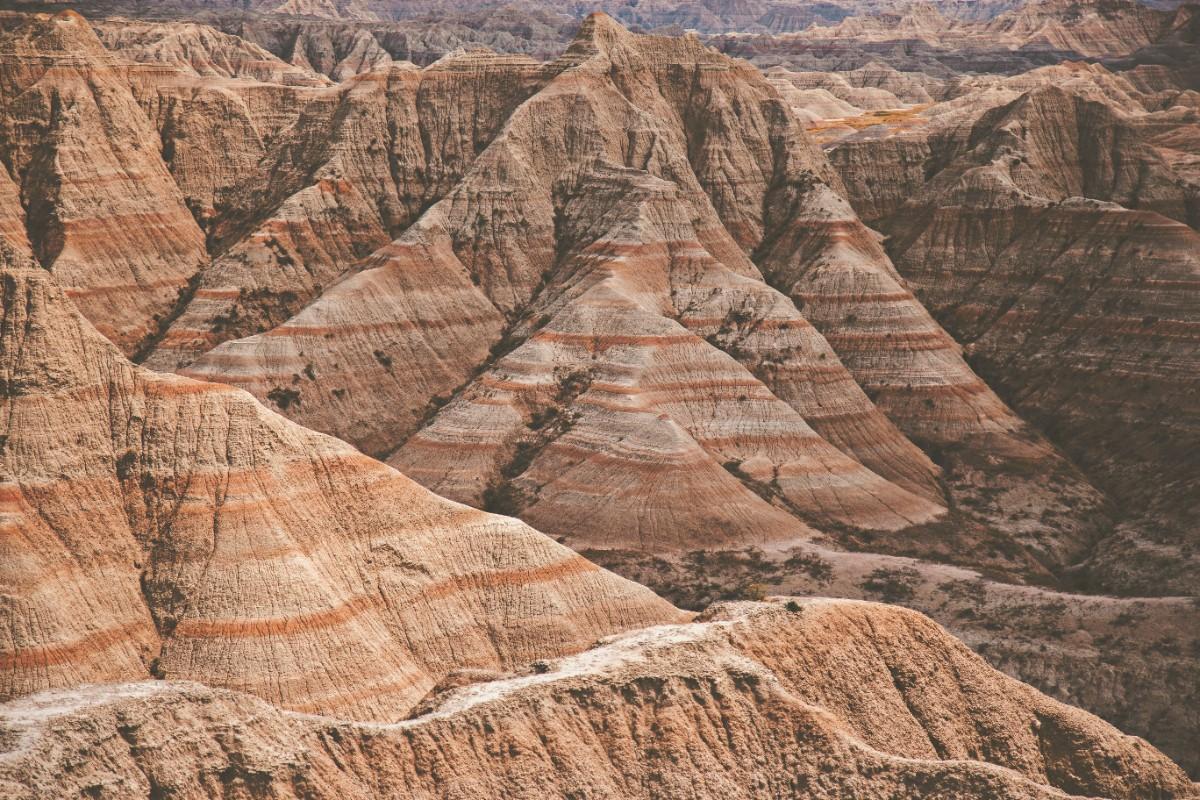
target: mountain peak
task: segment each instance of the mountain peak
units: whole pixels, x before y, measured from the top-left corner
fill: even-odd
[[[568,51],[577,51],[583,49],[592,52],[607,52],[613,45],[630,42],[634,35],[607,13],[597,11],[588,15],[580,26]]]

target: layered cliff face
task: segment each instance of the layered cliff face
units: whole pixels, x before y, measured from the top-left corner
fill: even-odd
[[[322,85],[326,83],[308,64],[307,69],[287,63],[260,47],[241,38],[220,32],[206,25],[185,22],[167,23],[146,23],[124,20],[97,24],[97,33],[106,48],[140,63],[167,64],[202,77],[229,78],[245,78],[259,81],[291,85]]]
[[[0,784],[17,799],[73,795],[122,797],[168,793],[179,797],[463,797],[468,796],[773,797],[800,793],[814,797],[928,795],[1037,798],[1079,796],[1184,798],[1197,796],[1194,786],[1173,764],[1142,742],[994,672],[958,642],[918,615],[871,604],[820,601],[718,607],[693,624],[664,626],[613,639],[577,656],[541,664],[534,673],[439,691],[410,719],[391,725],[363,725],[285,714],[261,702],[187,683],[135,684],[39,695],[0,706],[0,729],[14,746],[0,757]]]
[[[938,48],[961,50],[994,50],[1051,51],[1092,57],[1125,55],[1157,41],[1169,31],[1172,14],[1125,0],[1043,0],[1022,4],[985,20],[960,20],[943,14],[932,4],[915,4],[902,13],[854,16],[834,26],[816,26],[798,35],[809,40],[847,40],[855,43],[876,42],[919,41]]]
[[[763,542],[808,536],[802,523],[872,530],[908,528],[942,518],[947,504],[938,468],[900,432],[943,450],[955,444],[952,493],[969,497],[986,465],[982,450],[1001,450],[1028,474],[1002,477],[1039,495],[1016,556],[995,556],[1036,572],[1065,563],[1087,543],[1098,496],[1051,448],[1014,417],[960,359],[956,346],[904,289],[879,246],[826,181],[837,182],[770,87],[757,74],[690,41],[635,38],[604,17],[593,17],[564,57],[536,73],[545,83],[507,118],[503,132],[466,168],[463,180],[397,239],[293,319],[267,333],[221,346],[186,367],[187,375],[236,383],[305,424],[347,439],[368,453],[388,457],[441,493],[511,513],[524,512],[556,535],[583,537],[581,543],[646,541],[674,549],[703,542]],[[683,468],[668,494],[642,500],[662,519],[652,521],[598,499],[645,455],[617,455],[640,438],[653,458],[642,469]],[[621,413],[653,423],[634,438],[607,415],[585,424],[579,405],[593,405],[592,387],[642,399]],[[595,447],[610,462],[589,479],[603,514],[583,499],[576,480],[547,481]],[[663,407],[649,390],[662,381],[705,397],[717,385],[729,387],[728,409],[675,396]],[[1078,507],[1074,522],[1050,526],[1035,517],[1060,502],[1039,486],[1050,475]],[[696,515],[693,488],[712,483],[732,494],[720,513]],[[491,76],[495,57],[460,56],[423,70],[421,79],[472,58]],[[494,385],[510,383],[515,370],[526,374],[527,388],[500,400]],[[191,317],[186,311],[148,363],[156,364]],[[922,538],[910,534],[895,547],[920,552]],[[750,255],[791,299],[769,289]],[[737,436],[730,425],[753,424],[762,434]],[[974,526],[985,539],[994,537],[985,514]],[[698,91],[683,78],[693,70],[704,76]],[[575,448],[577,455],[559,464],[564,448]]]
[[[459,54],[420,71],[403,65],[358,77],[330,90],[291,92],[254,86],[238,87],[241,103],[225,105],[234,122],[247,129],[249,144],[262,146],[254,162],[205,194],[213,199],[209,231],[215,258],[199,279],[197,290],[146,356],[147,365],[175,370],[222,341],[262,331],[287,319],[364,257],[385,244],[455,184],[516,104],[538,85],[538,66],[525,59]],[[214,109],[202,94],[181,95],[173,82],[164,82],[142,90],[143,103],[155,111],[156,120],[170,142],[183,141],[189,152],[221,152],[214,138],[227,135],[228,126],[209,128]],[[199,170],[175,147],[171,164],[185,183]],[[271,113],[285,117],[265,132],[252,104],[274,103]]]
[[[1141,92],[1135,80],[1096,69],[1070,71],[1063,87],[1044,84],[1055,73],[1004,82],[1004,87],[966,94],[942,114],[930,108],[930,125],[891,136],[861,135],[838,142],[830,153],[857,205],[890,235],[887,248],[922,300],[966,347],[974,366],[1015,405],[1053,435],[1115,501],[1124,522],[1088,561],[1081,579],[1128,592],[1188,593],[1195,577],[1194,543],[1195,484],[1190,465],[1198,431],[1194,394],[1196,293],[1200,242],[1194,229],[1200,188],[1187,169],[1185,153],[1199,153],[1188,134],[1197,124],[1184,113],[1156,111],[1156,93]],[[1003,103],[1007,94],[1032,83],[1034,87]]]
[[[168,315],[206,259],[203,236],[160,157],[158,137],[135,102],[120,63],[106,52],[84,18],[66,11],[54,17],[6,16],[0,19],[0,93],[5,107],[0,152],[12,184],[18,189],[28,241],[40,264],[52,271],[102,332],[130,353],[155,332],[158,321]]]
[[[969,76],[991,73],[1010,75],[1070,59],[1113,60],[1125,58],[1161,66],[1189,58],[1188,47],[1179,47],[1179,32],[1190,25],[1191,12],[1187,8],[1153,8],[1133,0],[1044,0],[1015,3],[995,14],[974,15],[955,10],[983,6],[977,3],[934,4],[914,3],[893,9],[859,5],[852,16],[788,33],[714,36],[710,41],[722,51],[746,58],[764,68],[783,66],[791,70],[848,73],[880,63],[940,85],[951,86],[964,73]]]
[[[1170,67],[1056,66],[1013,77],[920,75],[872,61],[843,76],[776,72],[771,79],[688,38],[639,37],[596,15],[556,61],[459,50],[423,68],[382,59],[348,24],[249,17],[242,28],[271,52],[201,25],[105,23],[109,75],[147,139],[136,151],[174,188],[159,208],[183,206],[206,248],[192,280],[129,351],[146,365],[203,380],[153,379],[88,344],[79,360],[109,365],[68,393],[92,399],[62,411],[61,392],[44,388],[38,419],[71,418],[62,435],[108,455],[80,471],[36,459],[68,441],[23,422],[20,469],[56,487],[78,474],[89,486],[62,500],[48,489],[18,510],[36,521],[39,502],[63,516],[32,551],[86,550],[91,541],[53,542],[88,507],[118,512],[104,574],[125,593],[82,628],[31,607],[29,653],[13,663],[22,691],[90,679],[189,678],[253,693],[289,708],[392,721],[452,668],[508,670],[531,658],[577,650],[609,631],[672,618],[674,611],[518,525],[438,501],[361,453],[378,457],[449,499],[522,518],[556,539],[688,606],[773,591],[882,599],[926,610],[998,665],[1157,743],[1194,770],[1196,611],[1186,598],[1118,599],[1064,593],[1067,588],[1146,594],[1191,593],[1186,520],[1195,348],[1187,337],[1195,243],[1189,220],[1195,163],[1186,73]],[[39,256],[38,187],[7,161],[0,173],[0,234],[6,260]],[[803,98],[780,86],[862,116],[815,133],[832,143],[833,168],[802,129]],[[13,46],[12,74],[78,66],[59,50],[46,57]],[[283,423],[244,396],[209,381],[242,387],[291,420],[346,440],[358,451]],[[53,20],[12,17],[5,34],[18,44]],[[1153,409],[1128,379],[1114,387],[1114,364],[1162,395]],[[125,259],[146,256],[135,238],[104,240]],[[418,529],[412,551],[378,535]],[[256,608],[236,608],[252,567]],[[1154,211],[1069,199],[1080,192]],[[505,562],[509,538],[519,539],[520,565]],[[167,404],[178,385],[201,400]]]
[[[657,54],[605,19],[596,17],[562,61],[547,69],[560,75],[517,110],[461,183],[403,236],[293,320],[268,334],[222,346],[188,367],[187,374],[237,381],[267,400],[294,386],[287,412],[309,425],[330,430],[375,454],[395,452],[420,425],[429,431],[397,453],[397,461],[453,496],[479,503],[488,488],[518,477],[558,452],[559,427],[575,423],[603,384],[611,395],[648,395],[621,413],[643,431],[611,453],[613,467],[630,456],[656,470],[669,464],[661,445],[676,438],[684,470],[683,485],[725,484],[732,496],[724,540],[744,540],[755,519],[757,541],[803,534],[803,528],[720,468],[745,462],[769,483],[780,478],[804,517],[893,529],[938,516],[936,469],[872,407],[822,339],[785,299],[765,286],[716,213],[688,159],[687,128],[658,122],[695,115],[700,108],[673,107],[675,86],[655,71],[704,66],[714,79],[707,96],[748,82],[767,114],[779,114],[778,102],[753,74],[686,41],[654,40]],[[701,525],[688,492],[650,503],[673,524],[651,523],[654,541],[686,541]],[[431,421],[424,418],[460,387],[463,398],[509,377],[522,361],[528,386],[503,404],[516,407],[500,415],[496,400],[451,403]],[[733,192],[726,209],[751,236],[761,224],[751,198],[766,188],[722,183]],[[880,470],[911,487],[892,486],[827,443],[803,419],[810,413]],[[595,530],[593,543],[613,535],[566,484],[539,489],[542,503],[561,491],[581,505],[568,516]],[[719,425],[751,410],[766,436],[751,446]],[[611,410],[562,441],[627,439],[612,426]],[[726,141],[696,142],[701,169],[719,169]],[[764,131],[754,143],[735,142],[731,155],[750,168],[757,148],[768,148]],[[649,397],[655,384],[671,385],[673,414]],[[727,384],[729,411],[714,408],[704,391]],[[481,362],[492,369],[465,388],[459,386]],[[360,325],[364,303],[378,304],[370,328]],[[583,536],[559,515],[550,530]],[[760,371],[783,400],[776,399],[748,369]],[[857,429],[838,417],[847,411],[863,420]],[[753,124],[767,129],[772,119],[758,110]],[[739,503],[757,510],[748,517],[733,511]],[[640,81],[640,105],[628,103]],[[791,157],[815,157],[797,148]]]
[[[614,568],[670,591],[677,561],[715,551],[717,596],[808,569],[793,548],[813,541],[952,561],[1045,581],[1086,556],[1108,527],[1100,495],[1074,467],[996,398],[907,288],[872,235],[824,179],[836,184],[769,86],[746,69],[685,42],[636,38],[596,17],[562,60],[544,69],[546,83],[518,107],[452,190],[399,237],[292,319],[267,333],[221,345],[185,369],[192,376],[237,383],[304,424],[340,435],[452,498],[523,518]],[[1151,650],[1157,680],[1146,704],[1167,713],[1179,672]],[[1056,655],[1053,668],[1079,677],[1105,671],[1095,652],[1068,648]],[[1024,645],[996,650],[1049,685],[1047,664],[1024,658]],[[1112,717],[1151,732],[1132,701],[1103,706]],[[762,548],[768,566],[743,573],[734,566],[747,546]],[[1139,667],[1111,676],[1123,697],[1135,697]],[[878,583],[867,571],[836,591],[854,594]],[[1053,593],[1034,604],[1048,609],[1061,601]],[[1178,719],[1171,730],[1190,730],[1195,722]],[[954,621],[953,612],[933,604],[940,618]],[[941,471],[913,441],[937,456]]]
[[[3,462],[5,623],[0,691],[7,698],[49,688],[149,677],[196,680],[252,693],[283,707],[366,719],[397,720],[448,671],[457,667],[506,669],[538,657],[571,652],[610,632],[679,618],[678,612],[643,588],[608,573],[514,520],[496,517],[443,500],[343,443],[288,423],[236,389],[151,372],[131,365],[86,323],[43,270],[6,268],[3,274]]]

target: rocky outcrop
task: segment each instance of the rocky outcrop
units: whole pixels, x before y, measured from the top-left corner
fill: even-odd
[[[796,36],[809,40],[846,40],[856,42],[887,42],[918,41],[943,49],[987,51],[1003,49],[1026,51],[1044,50],[1090,57],[1126,55],[1155,42],[1170,33],[1173,15],[1129,0],[1043,0],[1022,4],[986,20],[959,20],[943,15],[932,4],[915,4],[901,13],[855,16],[829,27],[815,26]]]
[[[441,492],[479,504],[492,485],[543,469],[562,475],[561,453],[595,451],[613,465],[640,451],[660,453],[671,438],[682,467],[695,472],[649,505],[662,520],[642,524],[645,542],[695,542],[700,530],[723,540],[791,537],[804,530],[744,485],[759,481],[804,518],[892,529],[937,516],[936,469],[873,408],[825,344],[788,301],[764,285],[718,217],[695,172],[715,183],[725,151],[747,165],[767,140],[686,144],[690,130],[656,122],[687,119],[713,100],[702,97],[689,106],[662,70],[693,60],[713,75],[707,98],[750,84],[745,103],[761,103],[750,125],[767,126],[781,104],[758,77],[689,41],[638,40],[603,18],[596,17],[561,62],[547,69],[560,75],[518,109],[454,191],[360,273],[341,283],[291,322],[262,336],[227,344],[194,362],[187,374],[238,382],[266,399],[280,387],[277,363],[293,363],[299,400],[287,412],[306,424],[337,433],[373,453],[392,453],[439,407],[480,362],[495,369],[460,391],[463,401],[446,405],[427,432],[397,453],[398,462]],[[612,526],[584,505],[572,480],[538,489],[539,517],[551,532],[594,544],[612,537]],[[607,393],[645,395],[623,414],[644,432],[611,428],[613,407],[552,446],[535,420],[560,414],[559,426],[599,402],[595,391],[610,383]],[[726,485],[734,501],[710,525],[682,486]],[[518,362],[531,384],[504,402],[487,386],[511,382]],[[749,234],[759,225],[751,196],[727,201]],[[749,413],[764,433],[746,440],[719,426]],[[727,413],[701,398],[717,384],[730,387]],[[381,306],[370,318],[396,321],[365,329],[358,320],[373,296]],[[587,380],[588,385],[560,398],[559,384]],[[547,119],[563,128],[563,138],[545,138]],[[497,416],[497,404],[516,405],[521,411]],[[440,323],[411,324],[432,314],[446,315]],[[790,157],[811,160],[813,153],[797,146]],[[430,305],[433,296],[459,298],[452,304]],[[597,490],[621,474],[611,466]],[[638,108],[628,105],[636,85],[641,87]],[[684,154],[700,147],[697,167]],[[622,130],[641,131],[631,146]],[[381,381],[403,393],[379,392]]]
[[[280,3],[275,0],[265,0],[265,9],[271,13],[337,20],[373,20],[378,18],[375,12],[371,10],[372,3],[368,0],[284,0]]]
[[[816,92],[857,91],[909,107],[867,111],[829,136],[836,172],[803,131],[790,98],[748,65],[707,50],[696,38],[636,37],[603,15],[590,18],[562,57],[546,64],[480,50],[457,51],[425,68],[353,58],[340,85],[242,46],[230,35],[166,25],[108,33],[112,80],[148,137],[140,151],[172,182],[207,246],[206,265],[135,351],[147,365],[246,388],[268,407],[384,459],[450,499],[524,518],[561,541],[690,605],[780,590],[885,599],[926,609],[998,664],[1159,743],[1192,769],[1194,638],[1187,599],[1101,599],[987,581],[946,561],[1010,581],[1119,592],[1189,593],[1185,498],[1170,472],[1186,471],[1190,421],[1160,409],[1164,429],[1179,433],[1177,450],[1142,437],[1148,406],[1103,384],[1116,362],[1190,414],[1191,348],[1173,324],[1188,317],[1188,229],[1155,213],[1068,199],[1085,191],[1188,219],[1190,154],[1186,72],[1167,66],[1122,72],[1071,63],[1017,76],[917,76],[868,59],[842,83],[801,76]],[[111,541],[159,537],[121,552],[119,622],[145,626],[80,667],[65,655],[59,684],[30,666],[29,686],[68,684],[88,671],[125,681],[153,672],[233,686],[288,705],[391,720],[446,673],[421,659],[496,671],[515,667],[517,646],[491,654],[473,631],[451,655],[406,641],[383,586],[481,571],[444,550],[435,564],[399,550],[333,559],[322,536],[344,528],[357,539],[412,522],[405,514],[428,497],[409,484],[389,494],[359,488],[395,474],[322,438],[226,423],[225,396],[274,421],[242,395],[208,384],[199,406],[155,406],[164,433],[139,438],[146,422],[124,391],[90,389],[111,404],[66,411],[111,426],[111,464],[85,473],[115,510],[105,471],[118,473],[124,519]],[[587,637],[657,616],[632,595],[588,616],[571,597],[548,614],[553,653],[587,646]],[[0,170],[0,236],[13,263],[38,253],[20,170]],[[361,25],[247,16],[244,27],[290,59],[293,33],[329,34],[334,70]],[[230,624],[224,597],[245,578],[235,562],[277,582],[284,614],[264,606],[246,614],[274,650]],[[1107,327],[1115,314],[1122,338],[1146,321],[1165,357],[1132,370]],[[499,522],[461,508],[429,528],[458,549]],[[276,541],[296,542],[314,579],[282,579]],[[504,595],[502,614],[524,629],[548,618],[532,600]],[[225,648],[272,666],[259,677],[212,668]],[[282,446],[285,466],[224,479],[222,453],[273,466]],[[1097,471],[1076,440],[1101,442],[1131,453]],[[1086,475],[1002,401],[992,386],[1052,434],[1088,470]],[[1093,474],[1132,475],[1158,458],[1160,481],[1091,484]],[[301,688],[299,666],[336,649],[328,675]],[[1111,622],[1136,605],[1149,614],[1132,639]],[[163,483],[157,465],[180,457],[193,484]],[[371,25],[372,40],[391,54],[410,46]],[[370,692],[409,680],[394,708]],[[359,507],[325,483],[367,497],[373,513],[339,510]],[[165,454],[179,439],[206,448],[205,456]],[[1156,277],[1133,301],[1123,295],[1145,269]],[[553,548],[531,558],[534,571],[569,555]],[[1003,254],[974,273],[962,253]],[[201,498],[207,502],[194,528],[176,521]],[[362,669],[345,696],[322,688]],[[957,600],[961,582],[998,602]],[[14,41],[50,19],[13,22]],[[465,596],[483,606],[493,587],[486,580]],[[284,511],[247,500],[262,488]],[[331,466],[327,482],[300,452]],[[846,197],[890,238],[861,223]],[[30,473],[57,485],[57,466]],[[480,679],[468,671],[445,677],[450,684]],[[62,621],[62,642],[85,636]],[[78,436],[102,442],[103,424]],[[456,640],[448,622],[433,639]],[[519,23],[500,14],[494,32]]]
[[[1030,3],[1000,15],[983,26],[983,35],[1014,41],[1014,45],[1023,49],[1046,49],[1075,53],[1086,56],[1124,55],[1157,41],[1170,30],[1171,15],[1137,3],[1112,0],[1045,0],[1038,3]]]
[[[293,110],[292,125],[271,139],[257,165],[216,194],[229,200],[211,222],[210,235],[223,251],[201,277],[197,291],[147,357],[148,366],[176,369],[222,341],[263,331],[283,322],[360,261],[412,223],[418,214],[452,188],[516,105],[539,84],[538,67],[527,59],[460,54],[421,70],[398,66],[350,80],[336,88],[284,99]],[[186,101],[179,111],[190,119],[208,119],[208,109]]]
[[[81,318],[43,270],[6,270],[3,274],[3,441],[4,640],[0,641],[0,694],[6,697],[79,684],[157,677],[200,681],[252,693],[283,707],[362,719],[395,720],[454,667],[507,669],[535,658],[573,652],[610,632],[679,618],[678,612],[643,588],[608,573],[522,524],[447,502],[343,443],[288,423],[236,389],[151,372],[131,365]]]
[[[1128,592],[1188,592],[1195,566],[1188,545],[1195,494],[1185,467],[1196,433],[1191,358],[1198,243],[1194,229],[1198,187],[1154,146],[1161,115],[1138,107],[1148,99],[1127,80],[1123,92],[1106,71],[1068,72],[1090,92],[1040,85],[963,123],[970,94],[928,130],[888,138],[862,137],[842,141],[831,151],[853,199],[891,235],[887,248],[922,300],[966,347],[977,370],[1053,436],[1116,501],[1127,523],[1089,559],[1085,579]],[[1159,476],[1150,482],[1132,479],[1132,471]]]
[[[371,34],[361,29],[353,30],[346,38],[331,36],[328,30],[321,28],[303,29],[296,35],[291,48],[290,62],[295,65],[330,77],[338,81],[363,73],[386,68],[393,60]]]
[[[209,26],[189,22],[153,23],[122,20],[118,22],[99,23],[95,30],[106,48],[141,63],[166,64],[201,77],[242,78],[278,84],[320,86],[326,83],[310,69],[300,69],[285,62],[258,46],[243,39],[219,31]]]
[[[1068,60],[1126,60],[1130,66],[1153,65],[1160,68],[1193,62],[1194,42],[1186,6],[1178,11],[1152,8],[1132,0],[1046,0],[992,5],[970,2],[933,4],[914,3],[895,8],[858,4],[852,16],[783,34],[747,33],[712,36],[710,42],[723,51],[746,58],[764,68],[782,66],[794,71],[848,73],[875,69],[879,63],[916,79],[937,100],[960,79],[989,74],[1011,75]]]
[[[281,713],[261,702],[185,683],[137,684],[40,695],[0,706],[0,722],[11,751],[0,755],[0,784],[22,799],[88,793],[96,797],[182,796],[320,797],[607,796],[771,797],[798,792],[814,797],[909,796],[915,793],[1043,798],[1085,795],[1119,798],[1196,796],[1194,786],[1171,762],[1143,743],[988,669],[977,656],[920,616],[871,604],[819,601],[721,606],[690,625],[664,626],[612,639],[581,655],[539,664],[533,673],[444,691],[429,698],[415,717],[396,724],[367,726]]]
[[[773,499],[808,521],[890,529],[937,517],[944,509],[880,478],[821,438],[788,403],[773,395],[748,369],[701,337],[734,335],[717,327],[738,314],[754,315],[799,353],[818,348],[817,357],[792,359],[795,373],[778,380],[800,384],[825,356],[830,369],[839,369],[834,355],[780,296],[721,265],[699,242],[704,239],[680,210],[687,206],[676,186],[635,171],[610,168],[583,174],[558,211],[559,228],[574,245],[531,309],[534,325],[515,334],[520,345],[504,354],[397,453],[392,462],[440,492],[483,505],[505,487],[511,509],[578,546],[642,547],[662,552],[693,547],[700,541],[721,545],[788,539],[804,531],[743,484],[754,479],[772,487]],[[700,507],[688,498],[725,492],[723,501]],[[706,296],[705,286],[729,286],[718,303]],[[755,338],[746,336],[744,358],[754,358]],[[746,419],[755,419],[756,433],[743,430]],[[641,473],[648,478],[631,484],[626,476]],[[613,497],[628,498],[614,507]]]
[[[1200,627],[1191,597],[1128,598],[1066,592],[994,581],[975,571],[947,565],[864,552],[849,552],[807,542],[788,547],[693,550],[678,557],[656,557],[634,550],[587,549],[584,555],[651,587],[682,607],[703,608],[722,599],[777,594],[856,598],[900,604],[932,616],[998,668],[1033,685],[1058,700],[1091,710],[1126,731],[1147,737],[1193,773],[1199,765],[1192,742],[1199,719],[1194,711],[1200,701],[1192,654],[1200,644]],[[982,552],[986,544],[968,545],[969,530],[956,528],[943,532],[928,530],[923,535],[957,548],[971,545]]]
[[[160,157],[158,137],[136,105],[120,64],[106,52],[85,20],[71,11],[51,17],[7,16],[0,19],[0,92],[4,105],[0,152],[12,182],[19,188],[29,242],[40,263],[52,272],[102,332],[131,354],[157,329],[206,260],[203,236]]]
[[[955,345],[903,285],[873,236],[820,176],[826,170],[774,92],[755,74],[688,41],[637,38],[598,17],[561,61],[545,69],[548,82],[518,106],[454,188],[396,240],[286,323],[264,334],[220,345],[187,368],[189,376],[238,383],[300,422],[344,437],[454,499],[522,517],[568,543],[595,552],[616,548],[675,558],[694,549],[792,545],[825,536],[851,547],[951,560],[1044,581],[1085,555],[1097,535],[1102,498],[1073,467],[1005,407],[964,363]],[[945,474],[896,427],[899,420],[950,468]],[[702,83],[679,83],[670,65],[695,62]],[[768,287],[747,250],[804,306]],[[890,413],[891,420],[856,382],[855,367]],[[887,335],[898,318],[912,327],[904,338]],[[843,353],[809,319],[824,325]]]
[[[1102,547],[1092,562],[1092,580],[1125,592],[1187,593],[1194,583],[1196,566],[1187,519],[1195,513],[1195,487],[1187,467],[1196,443],[1198,410],[1193,402],[1196,309],[1193,301],[1200,276],[1200,237],[1189,227],[1149,212],[1130,211],[1111,204],[1074,198],[1043,207],[1006,209],[959,207],[936,213],[917,237],[896,241],[895,252],[925,300],[967,344],[976,367],[1048,431],[1118,500],[1127,515],[1149,514],[1138,535],[1128,531]],[[962,234],[946,239],[947,231],[988,231],[994,248],[987,262],[974,262],[961,254],[980,251],[964,243]]]

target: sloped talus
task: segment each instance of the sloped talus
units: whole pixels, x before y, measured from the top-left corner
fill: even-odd
[[[292,320],[261,336],[228,343],[197,360],[185,374],[242,384],[306,424],[341,435],[373,454],[397,451],[395,463],[432,488],[464,501],[487,506],[507,481],[516,489],[494,508],[545,524],[549,532],[590,544],[680,548],[699,543],[791,539],[805,530],[787,512],[811,521],[894,530],[941,515],[932,465],[876,413],[824,341],[785,298],[766,286],[714,213],[686,158],[682,133],[629,102],[610,78],[615,61],[581,45],[548,70],[560,74],[517,109],[458,186],[394,243]],[[810,408],[865,421],[854,442],[902,475],[906,485],[896,485],[821,438],[801,415]],[[674,56],[726,68],[728,61],[689,42],[651,41]],[[463,399],[446,407],[428,430],[409,438],[456,389]],[[726,503],[698,504],[706,486],[720,486]],[[610,23],[583,36],[634,38]],[[605,496],[627,496],[626,504],[607,503]],[[877,431],[883,440],[872,447],[865,440]],[[474,366],[490,367],[473,382]]]
[[[985,378],[1062,446],[1112,501],[1122,525],[1094,549],[1084,571],[1090,584],[1124,592],[1190,594],[1195,583],[1196,474],[1190,467],[1198,441],[1200,413],[1195,403],[1198,239],[1193,227],[1198,188],[1154,143],[1162,115],[1143,112],[1130,97],[1139,93],[1124,80],[1125,107],[1111,97],[1117,80],[1104,70],[1061,70],[1070,85],[1045,85],[1044,76],[1021,76],[1035,87],[988,108],[990,94],[967,95],[928,126],[893,137],[864,136],[838,144],[833,153],[855,201],[884,215],[876,224],[888,235],[888,251],[923,301],[961,343]],[[901,190],[872,195],[880,168],[896,177]]]
[[[1023,411],[1049,431],[1117,502],[1133,526],[1102,546],[1089,565],[1094,582],[1129,593],[1191,593],[1199,565],[1193,552],[1197,506],[1196,446],[1200,446],[1200,409],[1196,402],[1200,275],[1200,235],[1185,225],[1151,212],[1129,210],[1116,205],[1077,198],[1061,202],[1023,205],[961,203],[934,210],[911,209],[895,218],[897,258],[929,305],[967,345],[979,369]],[[989,258],[969,255],[987,250]]]
[[[962,359],[960,348],[906,289],[878,242],[863,225],[846,202],[823,185],[813,184],[802,191],[755,255],[769,280],[789,294],[829,341],[870,396],[909,435],[925,441],[958,442],[969,436],[1011,433],[1022,424]]]
[[[528,520],[541,522],[576,546],[634,547],[657,550],[787,539],[805,531],[737,480],[762,483],[769,499],[807,521],[893,529],[936,517],[941,508],[880,478],[824,440],[786,403],[776,397],[739,362],[698,336],[739,310],[795,344],[813,362],[817,353],[836,360],[812,329],[774,291],[718,263],[701,243],[677,186],[636,170],[597,165],[559,195],[558,228],[569,249],[530,310],[533,324],[512,334],[526,341],[507,353],[400,450],[392,461],[435,490],[480,505],[507,479],[514,490],[506,498]],[[705,287],[720,287],[717,298]]]
[[[97,33],[106,48],[141,63],[170,65],[195,76],[217,78],[242,78],[294,86],[320,86],[329,83],[324,77],[314,72],[289,64],[255,44],[205,25],[187,22],[136,22],[129,19],[97,25]]]
[[[881,476],[938,501],[938,471],[894,427],[939,456],[950,468],[950,488],[957,497],[970,497],[992,457],[1039,477],[1008,474],[999,479],[1039,496],[1032,510],[999,509],[996,518],[1022,517],[1023,541],[1039,561],[1061,566],[1086,548],[1100,496],[1050,446],[1023,424],[966,364],[957,345],[907,290],[877,240],[838,193],[841,185],[771,84],[740,63],[700,48],[694,42],[634,36],[600,15],[589,19],[564,58],[586,58],[577,71],[601,70],[622,95],[654,119],[671,121],[660,133],[688,162],[686,171],[707,196],[717,219],[700,226],[701,241],[720,262],[758,272],[786,295],[832,346],[841,363],[815,363],[785,351],[769,352],[755,315],[733,307],[729,321],[704,333],[752,369],[780,397],[790,403],[821,436]],[[1038,520],[1043,508],[1060,504],[1044,486],[1062,474],[1078,520],[1065,533]],[[857,381],[875,403],[869,403],[858,386],[847,392],[842,376]],[[959,449],[963,457],[941,458],[949,445]],[[730,238],[744,255],[729,253]],[[719,227],[725,237],[706,235]],[[1011,542],[1011,529],[999,537]]]
[[[801,131],[786,104],[757,70],[701,47],[695,40],[634,36],[601,14],[586,20],[568,54],[590,54],[590,69],[603,72],[615,87],[650,118],[667,122],[661,133],[687,161],[688,183],[704,190],[713,210],[701,230],[702,240],[716,258],[734,269],[760,278],[758,270],[744,258],[760,241],[775,219],[765,212],[779,199],[771,194],[773,186],[802,175],[836,191],[842,189],[839,177]],[[874,407],[841,364],[814,363],[810,357],[827,358],[824,352],[799,356],[790,336],[770,336],[779,328],[746,316],[745,310],[730,308],[731,319],[703,331],[754,371],[775,393],[791,405],[822,435],[879,475],[938,501],[937,468]]]
[[[244,105],[254,108],[265,99],[291,115],[291,123],[263,146],[263,155],[220,186],[200,193],[199,206],[222,200],[221,211],[212,210],[210,228],[220,254],[202,276],[194,296],[144,362],[159,369],[178,369],[221,342],[261,332],[285,321],[370,254],[412,224],[424,210],[452,189],[519,103],[543,81],[540,65],[526,58],[473,54],[450,56],[423,70],[398,65],[359,76],[331,89],[286,92],[280,87],[241,88]],[[171,102],[174,116],[156,115],[164,136],[176,147],[172,167],[186,184],[201,183],[211,174],[194,156],[218,150],[225,132],[206,128],[214,111],[191,90],[181,93],[173,82],[165,82],[144,93],[149,106]],[[261,123],[249,119],[250,145]],[[193,154],[192,164],[178,156]]]
[[[54,16],[3,16],[0,21],[0,94],[6,107],[0,135],[0,152],[20,190],[29,238],[41,264],[54,272],[88,318],[129,354],[155,331],[206,259],[204,238],[161,159],[159,139],[131,95],[120,64],[104,50],[86,20],[71,11]]]
[[[441,499],[350,446],[282,420],[238,390],[135,368],[76,314],[49,275],[41,270],[4,270],[2,278],[3,482],[0,692],[4,697],[79,683],[158,677],[190,679],[251,692],[282,706],[367,719],[396,719],[454,666],[508,668],[534,658],[578,650],[606,632],[676,618],[677,612],[648,591],[602,570],[516,521],[498,518]]]
[[[1091,796],[1123,799],[1196,797],[1195,788],[1177,767],[1148,745],[993,671],[955,640],[920,615],[873,604],[819,601],[719,606],[694,624],[662,626],[613,638],[585,653],[543,665],[540,672],[438,693],[422,705],[419,716],[393,725],[364,725],[285,714],[255,699],[184,683],[137,684],[39,695],[0,706],[0,729],[14,749],[0,756],[0,787],[21,800],[69,796],[124,798],[168,794],[179,797],[366,798],[558,797],[687,798],[1001,797],[1027,800]]]

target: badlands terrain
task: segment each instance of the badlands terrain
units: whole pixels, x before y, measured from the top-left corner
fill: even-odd
[[[1200,797],[1200,444],[1200,7],[1127,0],[513,3],[296,0],[105,2],[4,2],[0,23],[0,796],[17,798],[748,797]]]

